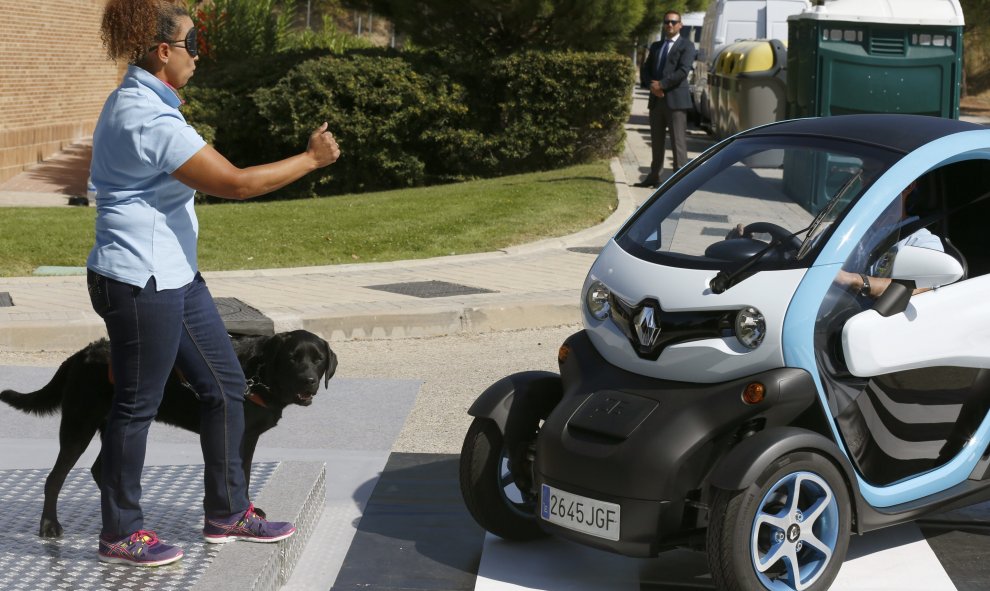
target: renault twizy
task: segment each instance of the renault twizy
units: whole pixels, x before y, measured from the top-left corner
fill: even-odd
[[[627,556],[648,557],[675,547],[705,548],[715,584],[722,590],[827,590],[845,557],[849,537],[990,497],[990,129],[956,120],[904,115],[854,115],[781,122],[750,130],[714,146],[668,180],[605,245],[586,278],[582,294],[584,329],[568,338],[559,349],[559,373],[532,371],[507,376],[484,391],[468,412],[475,417],[462,447],[460,475],[463,497],[473,517],[487,530],[510,541],[550,534]]]

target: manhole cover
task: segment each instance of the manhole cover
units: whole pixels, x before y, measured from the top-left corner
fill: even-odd
[[[366,286],[365,288],[422,298],[434,298],[486,293],[496,293],[492,290],[435,280],[431,281],[412,282]]]
[[[236,298],[214,298],[214,301],[226,327],[228,332],[233,334],[269,336],[274,335],[274,325],[273,321],[251,306]]]
[[[586,254],[597,255],[601,252],[602,248],[600,247],[582,246],[577,247],[570,247],[566,249],[572,252]]]
[[[721,214],[713,214],[693,212],[681,212],[678,216],[679,219],[683,219],[690,220],[710,222],[729,223],[729,219],[727,215]]]

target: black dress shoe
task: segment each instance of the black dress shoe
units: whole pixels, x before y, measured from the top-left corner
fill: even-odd
[[[646,188],[656,188],[659,186],[659,182],[655,180],[645,179],[632,185],[635,187]]]

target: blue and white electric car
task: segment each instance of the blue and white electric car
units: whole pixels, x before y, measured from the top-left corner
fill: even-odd
[[[663,185],[604,247],[585,280],[582,305],[585,327],[560,346],[559,374],[533,371],[507,376],[484,391],[469,411],[475,418],[461,450],[461,487],[468,508],[482,527],[506,539],[526,539],[547,533],[625,555],[646,557],[674,547],[707,548],[715,583],[722,590],[827,590],[843,561],[850,536],[990,498],[990,130],[975,124],[923,116],[852,115],[781,122],[747,131],[713,147]]]

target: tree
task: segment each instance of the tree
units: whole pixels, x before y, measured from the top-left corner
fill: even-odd
[[[986,0],[960,0],[965,21],[964,34],[964,83],[963,94],[980,95],[990,90],[990,67],[988,67],[988,58],[990,58],[990,3]]]
[[[389,16],[399,30],[409,36],[414,43],[427,47],[446,48],[478,54],[505,55],[526,49],[545,50],[605,51],[618,49],[629,42],[631,33],[644,17],[647,0],[431,0],[416,2],[405,0],[370,0],[376,12]]]
[[[645,39],[652,40],[656,33],[661,30],[661,22],[665,13],[669,11],[675,11],[682,14],[695,11],[704,11],[707,7],[709,0],[646,0],[644,14],[641,20],[635,27],[630,35],[632,39],[639,40]]]

